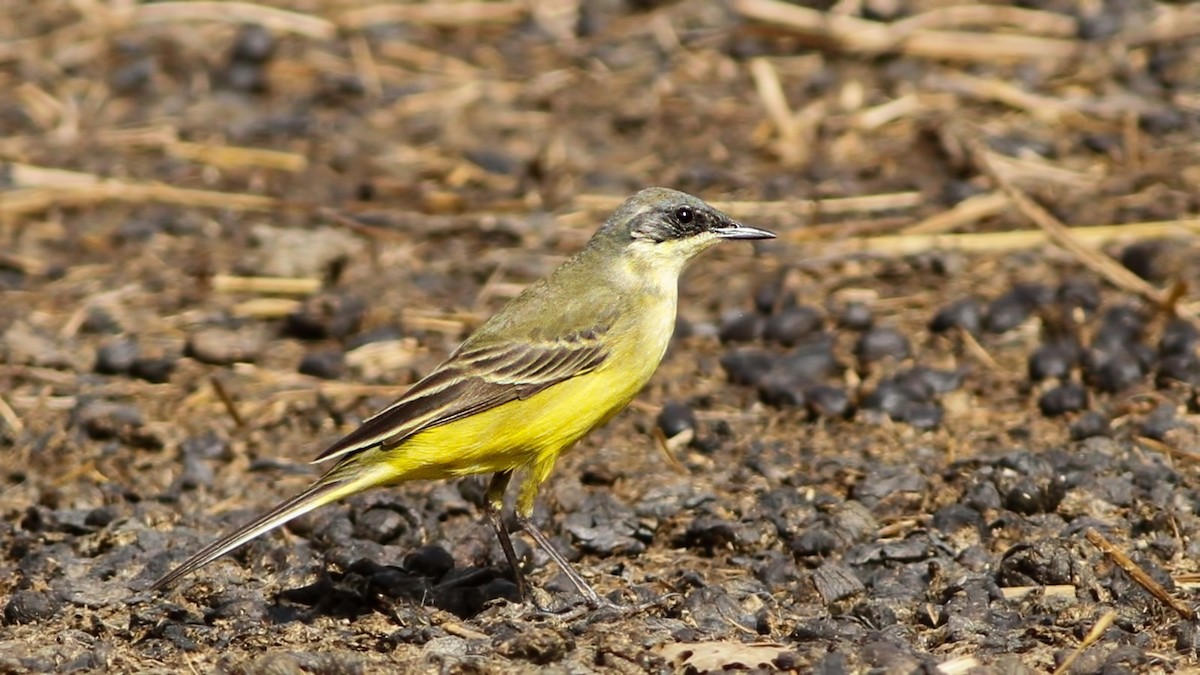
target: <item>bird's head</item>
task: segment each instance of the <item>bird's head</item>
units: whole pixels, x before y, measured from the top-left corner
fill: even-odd
[[[633,258],[661,267],[668,267],[678,271],[690,260],[700,253],[723,240],[755,240],[775,238],[771,232],[742,225],[697,197],[671,189],[654,187],[641,190],[621,205],[598,235],[626,248]]]

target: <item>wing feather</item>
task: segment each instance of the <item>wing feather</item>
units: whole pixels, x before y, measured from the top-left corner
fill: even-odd
[[[431,374],[417,383],[396,401],[325,450],[314,462],[350,455],[375,446],[395,446],[419,432],[476,414],[515,400],[528,398],[556,384],[592,371],[606,360],[608,352],[599,342],[608,327],[597,327],[566,339],[533,343],[516,343],[464,346]]]

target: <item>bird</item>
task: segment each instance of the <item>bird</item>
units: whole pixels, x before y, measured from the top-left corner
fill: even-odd
[[[772,232],[743,225],[697,197],[667,187],[644,188],[623,202],[580,250],[543,279],[534,282],[478,328],[447,359],[393,402],[324,450],[314,461],[335,463],[308,488],[200,550],[149,587],[157,592],[249,541],[315,509],[369,489],[415,480],[449,479],[490,473],[483,511],[496,534],[522,600],[532,599],[502,516],[506,493],[513,475],[521,476],[514,507],[515,520],[559,567],[591,608],[608,604],[530,520],[538,492],[562,454],[625,408],[651,378],[667,350],[675,325],[680,275],[689,261],[721,241],[748,241],[775,238]]]

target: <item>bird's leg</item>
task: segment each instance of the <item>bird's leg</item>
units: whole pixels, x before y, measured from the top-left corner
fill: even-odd
[[[555,549],[547,537],[538,529],[529,516],[524,514],[518,509],[516,517],[520,525],[561,569],[571,582],[585,599],[586,603],[593,608],[613,606],[612,602],[600,596],[572,567],[567,559]]]
[[[512,571],[519,595],[523,601],[530,601],[530,596],[528,586],[513,547],[509,533],[503,521],[503,510],[505,493],[512,475],[512,470],[496,472],[491,480],[485,496],[485,511],[488,519],[496,533],[508,563]]]

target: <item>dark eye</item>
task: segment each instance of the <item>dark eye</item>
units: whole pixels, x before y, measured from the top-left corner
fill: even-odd
[[[685,224],[691,223],[694,217],[694,213],[692,209],[688,207],[681,207],[676,210],[675,215],[676,218],[680,223]]]

